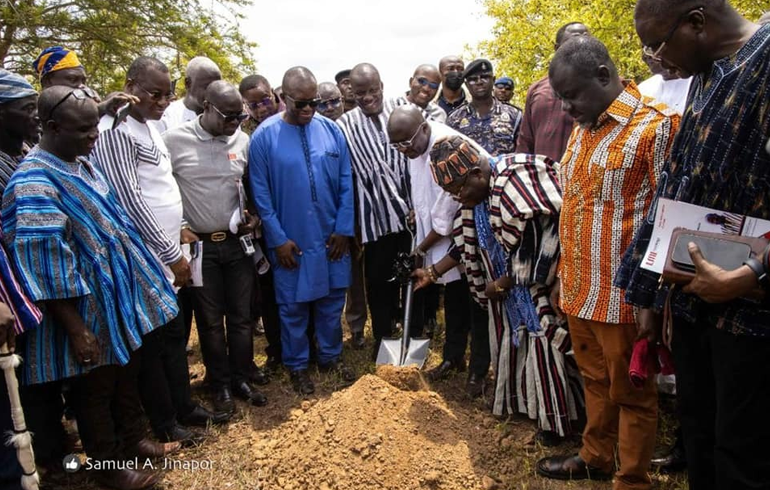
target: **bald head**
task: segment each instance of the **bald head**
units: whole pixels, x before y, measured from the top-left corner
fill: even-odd
[[[383,106],[383,86],[379,72],[371,63],[360,63],[351,70],[350,78],[351,88],[358,106],[366,116],[372,117],[381,113]]]
[[[350,77],[352,84],[354,79],[358,79],[359,82],[363,80],[371,81],[375,80],[379,82],[381,80],[379,72],[375,66],[369,63],[360,63],[354,67],[351,71]]]
[[[333,120],[338,119],[344,112],[344,106],[342,94],[340,90],[336,84],[332,82],[323,82],[318,85],[318,95],[320,99],[318,110],[321,114]]]
[[[42,120],[43,132],[40,142],[40,146],[63,160],[73,162],[79,156],[88,155],[93,150],[98,134],[99,113],[97,103],[82,90],[60,85],[56,85],[43,90],[38,101],[38,111]]]
[[[186,67],[185,76],[189,78],[193,79],[201,75],[218,75],[221,79],[221,72],[217,64],[207,57],[201,56],[191,58]]]
[[[440,74],[439,70],[435,65],[429,64],[420,64],[415,70],[412,77],[424,76],[428,76],[434,77],[440,79]]]
[[[319,98],[323,99],[327,99],[341,97],[342,95],[339,89],[335,83],[331,82],[323,82],[318,85]]]
[[[395,138],[395,140],[406,139],[417,130],[417,129],[425,120],[421,110],[413,105],[410,104],[397,107],[391,114],[388,120],[387,128],[388,132],[392,139],[394,134],[397,136],[405,134],[406,138]]]
[[[557,50],[556,54],[551,62],[549,70],[549,75],[563,68],[571,68],[574,73],[586,78],[594,77],[599,67],[606,66],[609,70],[611,76],[617,77],[617,71],[609,53],[603,43],[593,37],[585,36],[568,38],[561,47]]]
[[[302,98],[295,94],[309,89],[315,92],[317,89],[317,82],[315,77],[311,71],[305,67],[301,66],[296,66],[286,71],[282,80],[282,85],[283,93],[287,94],[291,97],[295,98]]]
[[[52,119],[58,123],[63,116],[67,115],[77,118],[80,113],[87,113],[91,107],[96,108],[97,106],[96,102],[89,98],[80,99],[72,95],[67,96],[74,91],[81,90],[62,85],[56,85],[45,89],[41,93],[38,100],[38,112],[42,120]],[[66,97],[63,103],[60,101]]]
[[[453,55],[443,56],[439,62],[439,67],[438,65],[439,70],[443,73],[446,67],[450,65],[457,64],[463,64],[462,60],[459,56]]]
[[[209,84],[205,92],[205,100],[206,100],[218,106],[229,101],[241,101],[240,93],[235,86],[223,80],[218,80]]]

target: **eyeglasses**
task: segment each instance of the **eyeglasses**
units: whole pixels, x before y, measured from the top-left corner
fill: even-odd
[[[660,54],[685,19],[694,11],[703,11],[705,7],[701,6],[690,10],[682,14],[671,28],[666,36],[660,43],[656,50],[649,46],[643,46],[642,50],[644,54],[655,61],[662,61]]]
[[[242,112],[235,114],[225,114],[218,109],[215,105],[209,102],[209,105],[223,118],[225,123],[228,123],[236,120],[239,122],[243,122],[249,116]]]
[[[471,84],[475,84],[489,81],[492,77],[492,75],[490,74],[482,74],[478,75],[473,75],[465,77],[465,82]]]
[[[247,105],[250,109],[255,110],[259,107],[266,107],[273,104],[274,102],[273,98],[270,96],[266,97],[260,101],[254,102],[248,102]]]
[[[437,90],[439,87],[439,83],[431,82],[425,78],[421,77],[416,79],[420,86],[426,86],[433,90]]]
[[[77,100],[81,100],[90,99],[94,100],[99,99],[95,91],[88,87],[83,87],[81,88],[75,89],[68,93],[59,100],[52,108],[49,112],[46,120],[51,120],[54,113],[56,109],[66,101],[69,97],[73,97]]]
[[[160,91],[152,91],[152,92],[148,90],[135,80],[130,80],[142,90],[150,96],[151,100],[157,102],[163,99],[168,100],[174,100],[175,96],[174,92],[170,92],[164,93]]]
[[[295,99],[287,94],[284,94],[284,98],[290,100],[294,106],[297,110],[301,110],[309,106],[314,109],[319,105],[321,99],[317,98],[304,100],[299,100]]]
[[[415,138],[416,138],[418,134],[421,129],[426,123],[424,122],[419,125],[417,129],[414,133],[408,140],[397,142],[390,142],[391,147],[397,150],[402,149],[407,149],[411,147]]]
[[[319,111],[325,111],[331,108],[335,108],[339,107],[342,102],[341,96],[336,98],[328,99],[319,101],[317,107]]]

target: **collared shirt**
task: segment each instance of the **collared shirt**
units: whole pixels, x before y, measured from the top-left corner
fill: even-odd
[[[450,114],[447,120],[447,125],[473,139],[493,156],[514,153],[516,149],[516,140],[521,120],[521,111],[514,107],[500,102],[493,98],[493,104],[489,114],[481,118],[471,103],[467,102]]]
[[[456,109],[460,107],[465,104],[467,100],[467,96],[465,90],[463,89],[460,90],[461,96],[456,101],[452,102],[447,101],[443,94],[443,90],[439,89],[439,94],[436,100],[437,105],[449,116]]]
[[[130,216],[148,247],[165,266],[173,264],[182,258],[180,239],[182,216],[182,202],[178,186],[172,174],[168,151],[159,133],[150,125],[139,121],[130,116],[113,130],[114,115],[106,115],[101,118],[99,125],[100,136],[92,155],[93,161],[102,171],[114,190],[116,196]],[[166,275],[173,282],[173,274],[167,266]]]
[[[187,108],[183,98],[173,101],[165,110],[161,119],[157,121],[151,121],[149,124],[154,126],[157,131],[161,134],[168,130],[173,129],[183,124],[196,118],[197,114],[193,111]]]
[[[173,172],[181,192],[185,219],[194,232],[211,233],[227,230],[233,214],[240,209],[239,181],[243,178],[248,159],[249,137],[239,129],[231,136],[213,136],[202,128],[199,117],[175,129],[170,130],[163,134],[163,138],[169,150]]]
[[[711,72],[693,78],[690,98],[665,171],[660,178],[659,196],[720,210],[770,220],[770,157],[764,149],[770,135],[770,24],[759,29],[749,41],[735,53],[714,62]],[[760,304],[740,299],[722,304],[708,304],[694,296],[674,291],[671,306],[673,315],[690,322],[703,320],[709,324],[736,334],[770,337],[770,300]],[[618,274],[618,284],[626,288],[626,299],[635,306],[662,308],[666,290],[658,290],[658,275],[640,268],[641,257],[647,248],[654,223],[654,207],[637,233],[635,241],[625,254],[622,267]]]
[[[437,104],[433,102],[429,102],[425,108],[422,108],[408,100],[408,91],[407,95],[400,98],[402,100],[406,103],[411,104],[420,109],[422,113],[424,118],[428,121],[436,121],[441,123],[445,123],[447,118],[447,113]]]
[[[404,99],[387,99],[383,101],[383,111],[375,117],[378,125],[358,107],[342,115],[337,121],[343,132],[349,146],[358,210],[358,220],[361,230],[362,243],[376,241],[379,237],[405,230],[405,222],[411,208],[407,159],[402,153],[391,147],[386,129],[389,117],[395,108],[406,103]]]
[[[545,155],[555,161],[561,161],[574,124],[572,117],[562,109],[561,101],[556,97],[547,76],[532,85],[528,90],[524,112],[517,142],[517,152],[524,153]]]
[[[642,96],[634,82],[630,82],[591,128],[577,127],[572,134],[562,161],[561,173],[563,204],[560,222],[561,258],[560,267],[562,308],[565,313],[584,319],[613,324],[634,322],[633,308],[623,302],[623,291],[612,284],[622,256],[650,207],[654,189],[679,125],[679,116],[663,105],[653,105],[651,99]]]

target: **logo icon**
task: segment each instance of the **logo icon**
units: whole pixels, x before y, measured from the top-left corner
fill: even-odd
[[[77,472],[81,468],[82,464],[80,458],[75,454],[71,454],[64,457],[63,462],[63,468],[65,472],[72,473]]]

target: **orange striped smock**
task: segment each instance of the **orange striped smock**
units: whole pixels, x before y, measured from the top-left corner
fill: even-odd
[[[623,302],[624,291],[614,286],[613,282],[623,254],[646,215],[651,204],[658,177],[667,158],[680,121],[680,117],[666,106],[641,95],[635,83],[631,81],[591,129],[576,126],[571,135],[562,161],[561,174],[563,193],[563,204],[560,221],[561,259],[559,269],[561,281],[561,307],[565,313],[579,318],[607,323],[634,323],[633,308]]]

